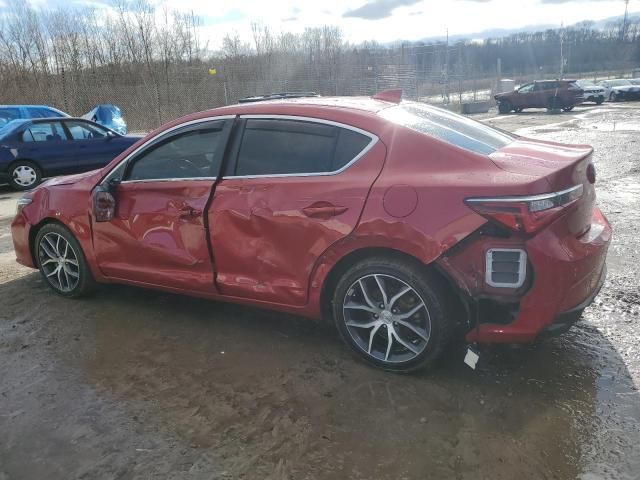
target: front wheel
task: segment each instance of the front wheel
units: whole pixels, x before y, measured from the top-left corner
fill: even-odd
[[[95,283],[79,243],[69,231],[61,225],[56,223],[51,223],[42,227],[37,234],[34,247],[38,267],[47,284],[57,293],[63,296],[73,298],[82,296],[93,290]]]
[[[412,264],[399,260],[381,257],[365,260],[352,266],[337,283],[333,298],[333,315],[336,326],[346,344],[358,355],[369,363],[390,371],[405,372],[432,365],[439,357],[452,336],[453,324],[449,316],[448,299],[447,293],[436,277],[432,277]]]
[[[595,102],[597,105],[601,105],[604,101],[604,96],[599,96],[595,101]]]
[[[616,95],[616,92],[611,92],[609,100],[612,102],[616,102],[619,101],[619,97],[617,93]]]
[[[561,109],[565,112],[569,112],[573,110],[574,108],[574,106],[566,106]]]
[[[9,170],[10,178],[10,183],[13,188],[19,190],[28,190],[35,187],[40,183],[42,174],[40,168],[32,162],[24,160],[20,160],[12,165]]]
[[[511,103],[507,100],[503,100],[505,101],[500,101],[498,104],[498,110],[500,114],[506,114],[512,111],[512,106]]]

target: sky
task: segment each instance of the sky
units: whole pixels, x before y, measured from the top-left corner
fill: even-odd
[[[568,25],[584,20],[598,20],[624,14],[624,0],[315,0],[311,1],[293,0],[151,0],[155,5],[181,11],[193,11],[204,19],[202,33],[212,50],[218,48],[225,34],[236,32],[248,42],[251,38],[250,23],[257,21],[266,24],[275,32],[285,31],[300,32],[305,28],[329,24],[341,27],[346,39],[355,44],[370,40],[386,43],[401,40],[412,41],[446,35],[447,28],[451,35],[468,35],[487,30],[506,28],[511,29],[539,25]],[[76,6],[90,5],[100,9],[112,9],[112,0],[26,0],[38,8],[50,8],[61,5]],[[629,13],[640,13],[640,0],[629,0]],[[0,7],[5,4],[13,0],[0,0]]]

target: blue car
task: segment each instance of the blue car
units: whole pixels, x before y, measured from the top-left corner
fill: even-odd
[[[137,141],[139,137],[123,136],[94,122],[79,118],[63,117],[26,120],[13,120],[0,129],[0,183],[9,183],[14,189],[25,190],[35,187],[45,177],[83,172],[103,167],[123,151]]]
[[[111,104],[100,104],[95,107],[89,112],[81,117],[93,121],[119,133],[123,135],[127,135],[127,126],[122,115],[120,108]]]
[[[42,118],[65,117],[71,117],[67,113],[49,106],[41,105],[0,105],[0,129],[13,120],[22,119]]]
[[[44,105],[0,105],[0,129],[11,121],[18,119],[34,119],[39,118],[70,117],[70,115],[62,111],[52,107]],[[122,115],[120,108],[111,104],[101,104],[96,106],[89,112],[82,116],[82,118],[93,121],[123,135],[127,134],[127,125]]]

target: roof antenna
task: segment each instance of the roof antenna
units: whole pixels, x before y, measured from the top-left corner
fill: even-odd
[[[378,100],[394,103],[400,103],[402,99],[402,95],[403,93],[402,89],[389,89],[377,93],[371,98]]]

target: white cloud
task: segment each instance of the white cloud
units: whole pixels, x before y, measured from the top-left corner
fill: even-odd
[[[624,3],[619,0],[517,0],[419,0],[325,0],[312,2],[300,0],[212,0],[151,0],[154,4],[182,11],[192,11],[206,20],[201,32],[212,49],[219,47],[225,34],[236,31],[248,42],[251,38],[251,22],[257,21],[266,24],[275,32],[285,31],[300,32],[305,28],[330,24],[340,26],[348,40],[354,43],[370,40],[385,42],[397,40],[413,40],[444,35],[447,29],[451,35],[468,34],[496,28],[519,28],[536,24],[565,25],[584,20],[598,20],[624,13]],[[344,14],[359,9],[368,3],[375,3],[388,13],[386,17],[378,19],[365,19]],[[33,4],[41,7],[92,2],[108,3],[108,0],[28,0]]]

